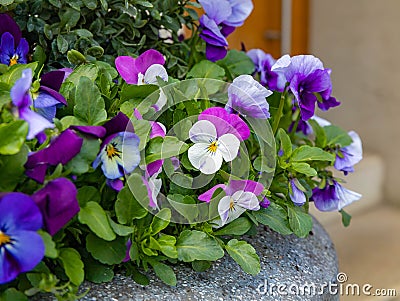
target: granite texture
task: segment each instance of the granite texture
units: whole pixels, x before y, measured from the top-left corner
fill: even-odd
[[[214,264],[212,268],[205,272],[199,273],[192,270],[189,266],[179,265],[173,268],[177,275],[178,283],[176,287],[165,285],[152,274],[150,285],[145,287],[137,284],[132,280],[122,275],[117,275],[112,282],[103,284],[84,283],[83,289],[91,288],[89,292],[81,301],[97,301],[170,300],[210,300],[214,301],[237,300],[285,300],[309,300],[322,301],[339,300],[339,297],[329,293],[326,284],[335,283],[338,272],[337,258],[333,243],[323,228],[318,222],[314,220],[314,227],[310,235],[305,239],[300,239],[293,235],[285,236],[280,235],[266,228],[260,228],[257,236],[245,239],[255,247],[261,259],[261,272],[255,276],[247,275],[230,257],[226,256]],[[38,300],[52,300],[41,295]],[[315,295],[307,293],[315,287]],[[278,284],[282,293],[278,293]],[[325,289],[321,289],[325,283]]]

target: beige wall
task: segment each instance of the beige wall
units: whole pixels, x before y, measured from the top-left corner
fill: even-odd
[[[376,153],[382,156],[385,162],[385,199],[396,202],[400,205],[400,0],[311,0],[310,45],[310,52],[319,57],[324,63],[325,67],[332,68],[333,94],[342,102],[342,106],[322,115],[348,130],[354,129],[359,133],[363,140],[365,150]]]

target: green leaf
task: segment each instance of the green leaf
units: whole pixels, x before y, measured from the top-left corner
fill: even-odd
[[[352,216],[346,212],[343,209],[339,211],[341,213],[342,219],[342,223],[344,227],[348,227],[350,224]]]
[[[307,145],[303,145],[293,151],[291,159],[291,161],[299,162],[304,161],[331,161],[331,162],[335,160],[335,156],[317,147],[312,147]]]
[[[212,265],[211,262],[202,260],[200,261],[193,261],[192,264],[192,268],[197,272],[203,272],[209,269],[211,266]]]
[[[325,130],[327,142],[327,145],[333,146],[338,145],[341,147],[344,147],[350,145],[353,141],[351,137],[349,136],[347,132],[340,128],[336,126],[331,125],[323,128]]]
[[[160,251],[165,255],[170,258],[178,258],[178,254],[175,244],[176,246],[176,240],[175,236],[173,236],[161,234],[157,241],[160,247]]]
[[[16,81],[22,77],[22,72],[27,69],[30,68],[30,70],[31,68],[33,75],[38,65],[37,61],[32,63],[28,64],[16,64],[9,68],[8,72],[0,76],[0,82],[7,84],[10,86],[14,85]]]
[[[126,236],[133,233],[134,232],[134,228],[132,227],[119,224],[113,221],[111,217],[108,215],[107,215],[110,225],[113,230],[117,235],[122,236]]]
[[[145,275],[139,272],[135,266],[132,266],[132,274],[131,276],[134,281],[139,284],[144,286],[149,285],[150,281],[148,277]]]
[[[150,262],[153,268],[156,275],[165,283],[172,286],[176,286],[177,282],[176,276],[172,268],[169,266],[160,262],[154,261],[155,262]]]
[[[4,192],[13,191],[21,179],[24,175],[25,170],[24,165],[26,163],[28,154],[28,146],[23,146],[20,152],[14,155],[10,155],[0,156],[0,192]]]
[[[84,186],[78,189],[77,197],[80,207],[85,207],[87,203],[92,201],[93,202],[99,203],[101,198],[100,193],[95,187],[91,186]]]
[[[259,156],[253,161],[253,165],[254,169],[258,171],[270,173],[274,171],[273,161],[264,156]]]
[[[289,222],[290,226],[293,231],[293,233],[297,235],[299,237],[306,237],[312,229],[313,225],[312,217],[309,214],[305,213],[301,207],[294,207],[288,206],[288,212]]]
[[[132,174],[128,179],[128,184],[118,193],[117,200],[115,204],[115,210],[118,221],[121,224],[125,224],[129,223],[134,219],[141,219],[147,215],[147,210],[142,205],[142,203],[137,202],[136,196],[140,197],[147,198],[147,204],[149,203],[146,186],[143,183],[141,176],[137,174]],[[135,196],[132,193],[130,187],[134,187],[135,191]],[[143,204],[146,200],[142,199]]]
[[[158,233],[164,229],[169,225],[171,217],[171,210],[168,208],[163,208],[155,215],[150,226],[151,231],[151,235],[153,236]]]
[[[225,247],[225,248],[230,256],[238,263],[245,272],[254,275],[258,274],[260,271],[260,260],[255,250],[251,245],[244,241],[239,241],[236,239],[231,239]]]
[[[76,89],[75,99],[76,103],[74,109],[74,115],[78,118],[84,121],[90,125],[95,125],[107,119],[107,113],[105,109],[105,104],[100,92],[97,86],[88,78],[84,76],[80,78],[78,85]]]
[[[98,4],[97,5],[97,0],[83,0],[84,5],[88,8],[92,10],[96,9]]]
[[[17,154],[20,150],[25,141],[26,137],[28,133],[28,124],[23,120],[18,120],[8,124],[0,124],[0,154],[7,155],[12,155]],[[12,135],[9,134],[12,133]]]
[[[111,281],[114,277],[114,273],[112,267],[105,265],[101,264],[101,263],[90,258],[90,260],[86,260],[85,263],[85,277],[88,281],[96,283],[102,283]]]
[[[74,174],[83,174],[89,171],[90,168],[93,161],[95,160],[100,149],[101,142],[97,139],[84,138],[82,146],[80,152],[66,165],[66,169],[71,171]]]
[[[218,65],[212,62],[207,60],[202,60],[204,61],[201,61],[195,65],[193,67],[187,74],[187,78],[206,78],[217,79],[221,79],[224,77],[225,73],[224,69]]]
[[[62,35],[58,35],[56,41],[57,41],[57,45],[58,49],[61,53],[63,53],[67,52],[68,48],[68,42]]]
[[[146,159],[146,163],[148,164],[157,160],[169,158],[174,156],[178,156],[180,154],[185,152],[189,147],[187,144],[181,141],[176,137],[171,136],[167,136],[164,138],[160,137],[156,137],[150,140],[147,151]]]
[[[253,224],[252,223],[248,218],[244,217],[241,217],[237,219],[228,224],[219,230],[214,232],[214,235],[242,235],[249,231]]]
[[[252,212],[253,216],[255,217],[258,222],[269,227],[273,230],[283,235],[288,235],[292,233],[292,231],[289,226],[288,218],[286,210],[280,206],[276,204],[271,202],[270,206],[267,208],[261,208],[260,210]]]
[[[151,126],[149,121],[145,120],[134,120],[133,118],[132,123],[133,127],[135,131],[135,133],[139,138],[140,139],[139,150],[143,150],[144,149],[149,138],[149,137],[151,130]]]
[[[52,239],[52,236],[48,233],[44,231],[40,230],[39,229],[38,234],[41,236],[45,246],[45,256],[49,258],[53,258],[54,259],[58,257],[58,252],[56,248],[56,245]]]
[[[240,75],[245,74],[252,74],[254,70],[254,64],[251,59],[247,56],[245,52],[240,51],[236,50],[229,50],[227,56],[223,60],[217,61],[217,64],[223,67],[231,77],[232,79]]]
[[[84,278],[84,265],[82,261],[79,253],[75,249],[69,248],[65,248],[60,250],[59,258],[61,261],[66,274],[70,281],[77,286],[78,286],[83,282]]]
[[[315,120],[311,119],[309,120],[308,121],[311,126],[312,126],[313,130],[314,133],[316,137],[315,141],[315,145],[318,147],[323,148],[327,145],[327,139],[326,134],[324,128],[319,125]]]
[[[216,261],[224,256],[224,252],[220,245],[215,239],[210,237],[205,233],[201,231],[193,230],[186,230],[181,232],[176,245],[178,252],[178,259],[185,262],[190,262],[195,260],[199,260]]]
[[[304,174],[310,177],[313,177],[317,175],[317,171],[313,168],[312,169],[308,163],[300,162],[302,163],[299,163],[295,162],[291,164],[291,166],[296,172]]]
[[[23,293],[14,288],[9,288],[0,294],[0,301],[28,301],[28,297]],[[0,4],[2,4],[1,1]]]
[[[110,225],[106,214],[102,207],[96,202],[91,201],[86,204],[86,206],[82,207],[78,215],[78,218],[80,222],[87,225],[96,235],[105,240],[110,241],[115,240],[116,236]]]
[[[172,194],[167,196],[168,201],[175,210],[180,214],[187,219],[188,222],[193,222],[196,217],[198,216],[199,212],[197,204],[195,200],[190,196],[185,196],[178,194]],[[175,181],[177,177],[173,177],[175,183],[179,185],[179,183]]]
[[[124,237],[118,237],[112,241],[106,241],[90,233],[86,238],[86,247],[93,257],[102,263],[110,265],[117,264],[121,263],[124,258],[125,258],[126,254],[126,245]]]
[[[86,58],[83,54],[76,50],[72,49],[67,52],[67,58],[70,63],[74,65],[80,65],[85,63],[86,62]],[[97,78],[97,75],[96,76]]]
[[[142,100],[147,98],[150,95],[159,89],[160,88],[156,85],[124,85],[121,91],[120,97],[121,95],[121,101],[124,102],[129,100],[138,99]],[[149,107],[154,103],[148,103]]]
[[[78,67],[67,77],[66,82],[70,82],[74,84],[76,87],[79,83],[81,78],[85,77],[89,78],[92,82],[94,82],[98,75],[99,69],[96,65],[92,64],[88,64],[86,65],[82,65]]]
[[[279,128],[277,136],[278,140],[280,144],[280,149],[284,151],[283,152],[282,159],[286,159],[290,157],[292,153],[292,143],[290,138],[285,131],[281,128]]]
[[[80,12],[74,9],[70,8],[68,8],[62,15],[61,20],[59,26],[60,28],[69,27],[67,28],[72,28],[76,26],[80,18]]]

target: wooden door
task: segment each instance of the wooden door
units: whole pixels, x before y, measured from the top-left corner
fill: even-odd
[[[253,12],[242,27],[237,28],[233,34],[229,36],[228,40],[230,49],[242,49],[242,43],[247,51],[253,48],[260,48],[274,57],[277,58],[281,56],[282,32],[282,0],[253,0],[254,8]],[[304,54],[308,52],[308,31],[309,9],[309,0],[292,0],[291,15],[291,23],[290,54]]]

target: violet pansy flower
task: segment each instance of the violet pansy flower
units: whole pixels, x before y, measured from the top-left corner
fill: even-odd
[[[260,82],[263,86],[267,86],[271,90],[279,92],[283,92],[285,87],[286,81],[284,75],[281,73],[272,71],[271,68],[275,64],[276,60],[269,54],[265,53],[262,49],[253,49],[249,51],[248,50],[247,54],[252,60],[255,65],[255,69],[256,73],[260,73]]]
[[[269,105],[266,98],[272,94],[272,91],[268,90],[264,87],[251,76],[249,75],[241,75],[234,79],[232,84],[228,87],[228,101],[225,107],[228,112],[236,111],[245,116],[262,119],[266,119],[270,117],[269,109]]]
[[[44,226],[50,235],[54,235],[78,213],[80,209],[77,198],[77,190],[74,184],[66,178],[58,178],[49,182],[48,182],[46,186],[33,194],[32,197],[35,202],[41,210],[43,216]]]
[[[64,165],[74,158],[80,151],[83,143],[83,138],[79,137],[73,130],[67,129],[52,141],[48,147],[30,154],[25,165],[26,170],[25,173],[29,177],[40,183],[43,183],[46,175],[47,169],[51,166],[56,166],[60,163]]]
[[[250,133],[247,125],[237,116],[231,119],[232,115],[227,113],[221,108],[210,108],[199,115],[199,121],[195,123],[189,131],[189,136],[194,145],[189,148],[188,153],[189,160],[193,166],[205,174],[213,174],[221,168],[223,160],[227,162],[231,162],[237,157],[241,140],[247,139]]]
[[[360,199],[362,195],[353,191],[347,189],[342,186],[334,180],[332,185],[328,184],[322,189],[318,188],[313,188],[313,194],[310,201],[313,201],[317,209],[321,211],[339,211],[348,205]]]
[[[321,110],[327,110],[340,104],[335,98],[330,95],[332,90],[332,85],[330,77],[331,69],[324,69],[322,62],[317,58],[311,55],[300,55],[292,57],[285,55],[278,60],[271,68],[272,71],[282,73],[289,84],[289,90],[293,93],[295,101],[298,105],[300,110],[301,119],[305,121],[311,118],[314,114],[316,102]],[[318,93],[321,97],[321,101],[318,100],[316,93]]]
[[[225,191],[226,195],[220,201],[218,205],[218,211],[220,216],[220,220],[215,221],[220,227],[234,220],[247,210],[260,210],[260,204],[257,197],[262,193],[264,186],[260,183],[250,180],[231,180],[228,185],[220,184],[217,185],[212,188],[198,197],[200,201],[210,202],[215,191],[219,188]]]
[[[361,161],[362,157],[362,143],[360,137],[355,131],[351,131],[347,134],[352,138],[353,142],[348,146],[341,148],[338,152],[335,160],[334,167],[338,170],[342,171],[346,174],[349,172],[354,172],[354,165]]]
[[[0,199],[0,265],[1,269],[0,278],[0,284],[4,284],[13,280],[21,273],[30,271],[44,258],[45,248],[42,238],[37,232],[42,226],[42,216],[35,202],[28,196],[22,193],[13,192],[5,195]]]
[[[15,48],[19,44],[22,37],[22,33],[17,23],[8,14],[2,13],[0,15],[0,37],[6,32],[8,32],[13,36],[14,40],[14,44]]]
[[[203,15],[199,20],[202,30],[199,35],[206,43],[206,58],[211,61],[214,62],[218,60],[222,59],[226,56],[228,43],[226,39],[227,35],[224,35],[219,27],[215,21],[207,16],[208,15]]]
[[[22,38],[22,34],[20,28],[12,18],[6,14],[0,14],[0,63],[10,66],[17,64],[27,64],[27,55],[29,51],[29,46],[27,41]]]
[[[30,92],[32,81],[32,69],[25,69],[22,73],[22,77],[16,81],[14,85],[11,90],[11,98],[13,103],[18,109],[18,115],[20,119],[27,121],[29,128],[27,139],[30,140],[36,137],[44,131],[45,129],[54,127],[54,125],[46,119],[37,113],[31,110],[30,106],[31,107],[33,103]]]
[[[291,179],[289,183],[290,187],[289,190],[289,194],[291,199],[296,206],[301,206],[305,204],[306,202],[306,197],[304,192],[298,187],[299,183],[298,183],[297,179]]]

